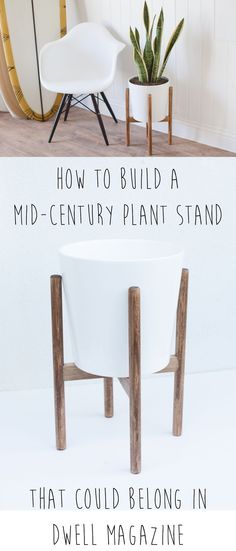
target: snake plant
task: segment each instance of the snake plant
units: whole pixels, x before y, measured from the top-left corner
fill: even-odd
[[[180,20],[171,37],[167,45],[164,57],[161,64],[161,52],[164,21],[164,13],[162,7],[156,25],[155,24],[157,18],[156,14],[151,23],[149,9],[146,1],[144,2],[143,17],[146,34],[146,40],[144,48],[142,50],[140,39],[140,33],[136,27],[134,31],[130,26],[130,37],[133,48],[134,60],[138,69],[138,74],[139,82],[143,84],[153,84],[158,83],[162,77],[172,50],[182,30],[184,23],[184,18]],[[155,37],[154,34],[154,27],[155,29]]]

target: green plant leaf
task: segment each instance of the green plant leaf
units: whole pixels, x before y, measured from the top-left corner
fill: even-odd
[[[158,77],[159,79],[163,75],[165,68],[171,52],[176,42],[179,37],[184,25],[184,17],[178,24],[171,37],[168,43],[163,61]]]
[[[156,18],[156,14],[153,19],[153,20],[150,31],[149,36],[149,38],[152,42],[152,37],[153,33],[154,25]]]
[[[143,54],[144,61],[147,69],[149,81],[151,80],[152,70],[153,66],[154,54],[152,48],[152,43],[149,37],[148,37],[146,41],[146,42]]]
[[[150,22],[149,9],[146,1],[145,0],[143,14],[144,23],[146,31],[147,36],[149,35],[150,29]]]
[[[139,81],[142,83],[148,83],[149,80],[147,68],[144,60],[142,55],[138,49],[134,49],[134,60],[138,68],[138,73]]]
[[[130,36],[131,42],[133,46],[134,60],[137,66],[138,71],[138,75],[140,82],[144,83],[148,82],[148,71],[141,51],[140,44],[140,39],[139,34],[137,29],[135,29],[135,33],[131,27],[130,28]]]
[[[153,45],[154,53],[154,58],[152,70],[151,79],[152,82],[156,82],[158,79],[158,74],[160,62],[161,52],[162,38],[163,34],[164,20],[164,15],[162,7],[161,9],[157,23],[156,34]]]
[[[130,39],[132,44],[134,48],[140,49],[140,46],[137,40],[136,33],[134,33],[134,32],[130,26]]]
[[[135,36],[137,44],[141,52],[140,38],[140,35],[138,30],[139,29],[135,28]]]

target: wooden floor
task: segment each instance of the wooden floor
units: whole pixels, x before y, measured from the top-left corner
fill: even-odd
[[[110,144],[109,148],[105,145],[96,119],[94,115],[81,109],[71,110],[67,123],[61,120],[52,143],[48,145],[48,138],[52,125],[52,121],[41,123],[35,121],[14,119],[7,113],[0,113],[0,156],[24,156],[67,157],[71,156],[98,157],[102,156],[117,157],[141,157],[147,155],[147,149],[145,129],[132,124],[132,145],[128,148],[125,144],[125,122],[119,122],[117,126],[110,117],[103,117]],[[155,131],[153,141],[153,154],[160,156],[184,156],[188,157],[209,156],[236,156],[236,154],[173,136],[173,146],[168,146],[166,134]]]

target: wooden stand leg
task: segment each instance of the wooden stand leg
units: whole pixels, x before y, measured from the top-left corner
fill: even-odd
[[[132,474],[138,474],[141,470],[141,381],[140,334],[140,289],[136,287],[129,288],[129,370],[130,392],[130,466]]]
[[[148,97],[148,152],[149,156],[152,156],[152,97],[151,93]]]
[[[173,112],[173,88],[171,85],[169,88],[169,104],[168,123],[168,144],[171,145],[172,145],[172,130]]]
[[[63,342],[63,330],[62,307],[62,280],[61,276],[53,275],[51,278],[51,299],[52,321],[52,332],[53,354],[54,382],[55,413],[56,437],[56,445],[58,450],[64,450],[66,446],[65,411],[64,381],[63,372],[64,361]]]
[[[113,379],[111,378],[105,378],[104,381],[104,407],[105,417],[108,418],[112,418],[113,416]]]
[[[186,332],[187,312],[188,288],[188,282],[189,272],[185,268],[182,272],[182,277],[181,281],[177,314],[176,339],[176,354],[179,366],[175,374],[174,385],[174,396],[173,419],[173,436],[180,436],[182,433],[183,409],[184,387],[185,359]]]
[[[128,87],[126,90],[126,145],[129,146],[130,146],[130,92]]]

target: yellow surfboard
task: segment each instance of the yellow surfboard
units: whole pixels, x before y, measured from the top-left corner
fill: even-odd
[[[14,0],[0,0],[0,29],[1,37],[10,83],[16,99],[20,108],[27,118],[35,119],[40,121],[47,120],[57,111],[61,99],[61,95],[55,95],[43,89],[40,80],[38,62],[38,55],[40,50],[44,44],[50,41],[55,40],[66,33],[66,0],[20,0],[19,2]]]

